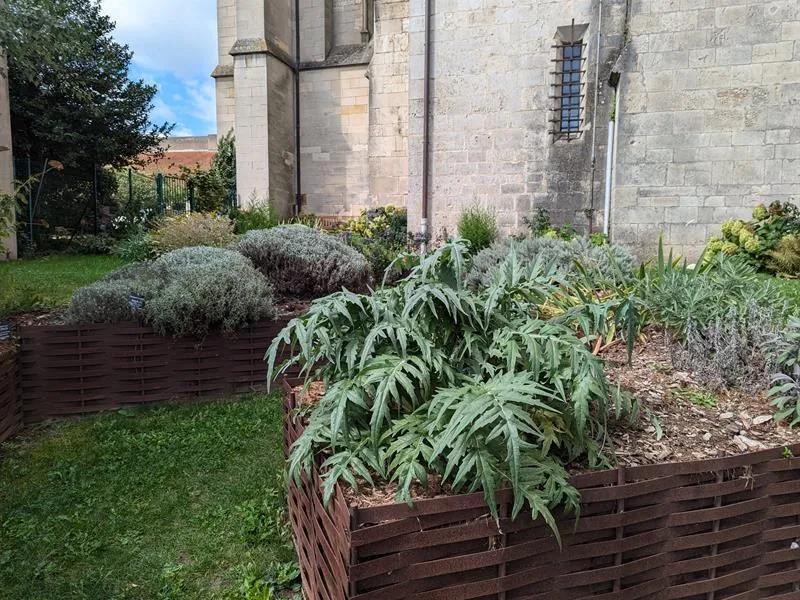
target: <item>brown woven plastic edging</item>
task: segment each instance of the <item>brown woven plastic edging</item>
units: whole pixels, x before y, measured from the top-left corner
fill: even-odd
[[[716,600],[800,600],[800,444],[792,447],[713,460],[615,469],[575,476],[573,482],[582,494],[582,517],[559,516],[562,549],[542,521],[533,521],[528,513],[510,521],[511,498],[507,490],[499,494],[500,527],[491,518],[481,493],[423,500],[412,506],[400,504],[350,508],[339,488],[326,511],[321,502],[319,474],[289,489],[289,511],[299,556],[305,595],[309,600],[573,600],[594,598],[606,600]],[[303,430],[292,416],[298,400],[285,383],[284,406],[286,413],[284,439],[286,452]]]
[[[23,414],[19,387],[18,366],[15,353],[10,351],[5,353],[0,353],[0,442],[7,440],[19,431],[23,425]]]
[[[215,332],[202,339],[163,337],[150,328],[131,323],[72,326],[33,326],[20,328],[19,376],[21,400],[25,424],[52,418],[85,414],[171,400],[215,397],[266,389],[267,376],[264,354],[274,338],[288,322],[288,317],[277,321],[255,323],[231,337]]]

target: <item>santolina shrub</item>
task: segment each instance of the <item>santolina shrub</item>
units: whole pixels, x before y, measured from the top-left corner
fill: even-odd
[[[163,256],[154,262],[155,269],[163,269],[169,274],[167,283],[145,306],[146,320],[163,334],[170,333],[177,335],[203,335],[216,325],[229,334],[249,322],[274,317],[275,311],[272,299],[272,288],[268,282],[245,257],[232,251],[212,248],[199,247],[182,249]]]
[[[226,217],[210,213],[188,213],[177,216],[163,218],[151,235],[155,246],[159,253],[167,252],[181,248],[199,246],[224,247],[232,240],[234,223]]]
[[[486,286],[490,283],[495,272],[508,258],[513,251],[521,265],[528,266],[537,260],[554,268],[559,275],[567,276],[576,274],[576,262],[586,270],[611,278],[620,272],[629,276],[636,264],[636,260],[625,248],[615,245],[594,246],[587,238],[581,237],[569,241],[547,237],[534,237],[518,241],[508,239],[497,243],[482,251],[475,256],[472,268],[467,277],[468,284],[472,287]]]
[[[371,281],[371,268],[364,256],[335,237],[323,231],[296,224],[289,224],[265,230],[250,230],[230,246],[251,260],[273,284],[279,293],[302,297],[325,295],[346,288],[352,291],[364,291]]]
[[[273,317],[276,313],[273,301],[272,287],[263,275],[255,269],[247,258],[230,250],[205,247],[180,249],[166,254],[153,262],[127,265],[109,275],[106,279],[75,291],[67,315],[67,323],[101,322],[110,323],[132,319],[138,317],[164,334],[204,336],[213,328],[220,327],[223,332],[230,333],[250,322]],[[129,298],[132,293],[144,299],[144,307],[136,313],[130,308]]]

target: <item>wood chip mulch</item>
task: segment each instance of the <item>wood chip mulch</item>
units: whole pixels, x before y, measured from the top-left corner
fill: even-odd
[[[766,396],[766,389],[740,390],[729,389],[714,393],[704,389],[689,372],[677,370],[672,365],[669,344],[663,334],[651,331],[634,353],[631,365],[627,365],[627,350],[618,346],[604,354],[608,378],[630,393],[657,417],[664,437],[657,441],[655,427],[644,414],[636,426],[616,422],[611,429],[612,442],[620,464],[630,466],[668,462],[679,462],[722,457],[800,443],[800,429],[793,429],[772,420],[773,408]],[[715,406],[699,405],[695,403],[700,395],[713,399]]]

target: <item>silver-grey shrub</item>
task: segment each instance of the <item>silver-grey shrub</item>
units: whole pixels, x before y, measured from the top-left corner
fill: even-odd
[[[70,305],[65,315],[65,321],[72,324],[87,323],[115,323],[134,319],[134,314],[129,302],[129,296],[132,292],[129,280],[123,279],[103,280],[78,289],[73,293]]]
[[[371,280],[371,268],[364,256],[335,237],[323,231],[292,223],[265,230],[251,230],[231,244],[231,248],[248,257],[274,285],[278,293],[300,297],[316,297],[339,291],[343,288],[356,292],[366,290]]]
[[[558,274],[568,276],[576,274],[576,262],[587,271],[611,278],[615,278],[619,272],[626,276],[630,275],[636,265],[636,259],[623,247],[616,245],[593,246],[586,237],[578,237],[569,241],[545,237],[532,237],[520,241],[507,239],[497,243],[477,254],[467,278],[468,285],[473,288],[487,286],[491,281],[494,273],[506,260],[513,249],[521,266],[527,266],[538,259],[542,264],[554,267]]]
[[[220,327],[224,333],[231,333],[249,323],[275,316],[275,308],[272,299],[272,286],[251,264],[243,265],[237,261],[229,262],[217,261],[206,264],[187,265],[177,270],[168,284],[144,306],[145,320],[163,334],[171,333],[177,336],[193,335],[202,336],[215,327]]]
[[[204,336],[212,329],[219,327],[223,332],[230,333],[250,322],[275,317],[272,285],[243,255],[230,250],[205,247],[192,247],[177,250],[166,254],[154,261],[123,266],[110,274],[106,279],[75,291],[66,318],[68,323],[114,322],[139,318],[164,334]],[[129,298],[132,293],[144,298],[144,308],[136,313],[129,307]]]

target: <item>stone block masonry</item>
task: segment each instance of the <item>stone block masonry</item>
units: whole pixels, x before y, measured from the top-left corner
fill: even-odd
[[[474,203],[495,211],[503,233],[523,232],[525,219],[539,207],[547,207],[556,223],[572,222],[580,231],[601,226],[605,187],[609,121],[616,120],[611,180],[611,235],[644,257],[654,252],[660,235],[676,251],[692,259],[726,218],[747,217],[756,203],[800,200],[800,2],[794,0],[538,0],[431,0],[430,225],[434,237],[454,233],[460,212]],[[389,203],[408,206],[410,230],[419,231],[421,217],[424,35],[424,0],[300,0],[300,57],[293,56],[293,0],[218,0],[220,66],[216,68],[219,134],[236,126],[240,200],[269,197],[287,213],[294,208],[296,154],[299,149],[305,210],[324,216],[354,216],[362,209]],[[580,90],[581,126],[568,140],[553,134],[558,128],[560,42],[575,35],[582,41]],[[294,149],[291,68],[299,59],[301,148]]]
[[[459,0],[437,0],[433,6],[432,58],[431,173],[430,192],[432,232],[436,235],[454,232],[460,212],[473,203],[495,211],[504,233],[517,233],[526,229],[523,220],[538,207],[547,207],[556,222],[571,222],[584,229],[589,225],[584,211],[602,201],[604,152],[608,119],[611,107],[607,76],[621,49],[621,35],[624,29],[625,1],[605,1],[603,35],[598,48],[598,2],[586,0],[522,3],[505,0],[482,2]],[[584,52],[581,100],[583,122],[579,136],[567,141],[553,138],[556,91],[557,32],[574,24],[583,32]],[[411,227],[419,227],[422,165],[424,15],[422,2],[412,2],[410,20],[410,69],[409,206]],[[595,75],[599,52],[601,75],[595,123]],[[592,141],[597,152],[594,179],[592,175]]]
[[[369,137],[369,83],[365,66],[302,71],[300,80],[301,140],[300,155],[302,162],[302,188],[306,198],[305,212],[329,216],[357,214],[368,205],[369,187],[368,153]]]
[[[699,3],[648,1],[634,2],[630,26],[630,45],[621,85],[621,105],[613,226],[616,239],[632,246],[641,255],[651,254],[658,235],[663,235],[665,244],[692,258],[701,251],[708,237],[718,232],[721,222],[729,218],[747,218],[758,202],[797,201],[800,196],[799,164],[791,159],[800,145],[800,5],[793,0],[770,2],[715,0]]]

